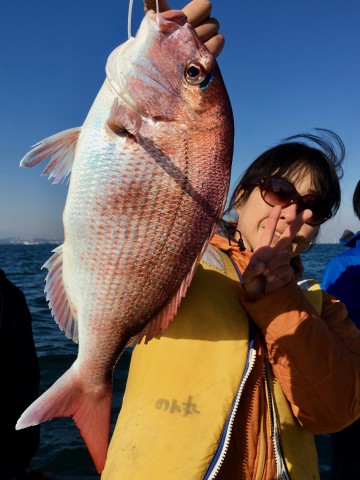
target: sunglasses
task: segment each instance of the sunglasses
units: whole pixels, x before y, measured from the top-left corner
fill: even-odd
[[[326,202],[317,194],[308,194],[301,196],[297,191],[293,184],[283,178],[274,176],[270,176],[260,182],[259,186],[261,195],[264,201],[271,206],[280,206],[284,208],[296,203],[298,213],[300,213],[306,209],[312,210],[312,217],[304,223],[312,226],[316,226],[321,224],[330,218],[332,214]]]

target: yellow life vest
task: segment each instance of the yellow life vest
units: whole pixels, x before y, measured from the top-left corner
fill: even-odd
[[[203,258],[175,320],[160,339],[153,339],[147,344],[142,343],[135,348],[132,357],[127,384],[122,406],[110,444],[102,480],[189,480],[212,479],[217,467],[217,454],[227,434],[227,426],[230,422],[234,405],[241,395],[241,386],[245,381],[254,351],[251,348],[251,334],[248,317],[241,304],[239,293],[239,278],[228,256],[211,246]],[[316,451],[312,435],[299,426],[281,390],[274,381],[274,391],[277,417],[280,431],[286,439],[286,445],[281,444],[290,478],[295,480],[318,479]],[[301,467],[304,457],[306,465]]]

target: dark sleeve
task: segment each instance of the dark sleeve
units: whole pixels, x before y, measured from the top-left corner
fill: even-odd
[[[0,374],[2,383],[8,386],[7,390],[8,392],[7,400],[8,406],[14,417],[20,415],[25,408],[38,396],[39,380],[39,368],[32,331],[32,322],[30,312],[24,295],[19,289],[6,279],[3,279],[0,284],[1,304],[0,337],[1,357],[1,370]]]
[[[360,264],[352,261],[356,258],[349,256],[343,257],[334,257],[328,264],[323,274],[322,288],[346,305],[349,317],[354,321],[360,329],[360,299],[359,295],[360,285]]]
[[[1,427],[0,432],[0,471],[8,478],[14,477],[14,472],[23,472],[28,466],[39,445],[40,426],[35,426],[19,431],[15,431],[15,425],[20,415],[38,397],[39,379],[39,367],[32,332],[32,320],[26,300],[22,292],[6,278],[0,269],[0,380],[2,387],[2,406],[0,416]]]

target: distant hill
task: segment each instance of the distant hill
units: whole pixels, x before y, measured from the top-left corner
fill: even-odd
[[[11,244],[18,245],[18,244],[25,245],[32,245],[51,244],[58,245],[62,243],[62,240],[54,239],[44,239],[40,238],[28,239],[23,239],[15,237],[8,237],[6,238],[0,238],[0,245],[7,245]]]

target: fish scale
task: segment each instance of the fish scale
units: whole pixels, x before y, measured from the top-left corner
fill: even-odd
[[[72,366],[22,414],[15,428],[20,429],[55,417],[71,416],[77,424],[99,472],[104,468],[109,436],[113,369],[125,346],[161,335],[172,321],[189,286],[195,270],[223,212],[229,185],[234,133],[231,105],[216,61],[199,39],[181,12],[167,12],[163,15],[149,12],[145,17],[136,36],[113,51],[109,57],[106,68],[107,76],[81,128],[67,130],[39,142],[21,161],[21,166],[32,167],[47,158],[49,162],[43,172],[58,183],[71,172],[68,194],[63,215],[64,242],[44,265],[49,270],[46,279],[46,296],[56,321],[65,334],[79,343],[78,355]]]

